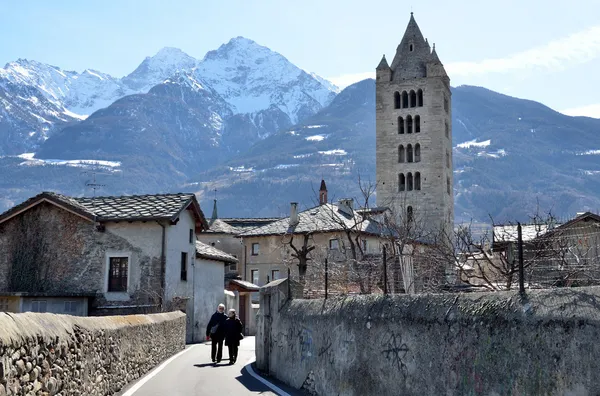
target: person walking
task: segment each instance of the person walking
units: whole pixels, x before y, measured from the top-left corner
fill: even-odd
[[[225,322],[225,345],[228,346],[230,360],[230,364],[234,364],[237,359],[240,340],[244,338],[243,333],[243,325],[240,319],[237,317],[235,309],[230,309],[228,314],[228,318]]]
[[[222,359],[222,352],[225,333],[225,322],[227,321],[227,317],[225,313],[225,304],[219,304],[216,312],[211,317],[206,330],[206,337],[211,339],[212,344],[211,347],[211,358],[213,363],[220,363]]]

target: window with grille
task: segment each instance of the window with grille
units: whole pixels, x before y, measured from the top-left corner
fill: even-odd
[[[338,239],[330,239],[329,242],[329,246],[330,250],[339,250],[339,243]]]
[[[77,311],[78,305],[76,301],[65,301],[65,307],[64,309],[65,313],[76,313]]]
[[[251,273],[252,283],[256,285],[259,285],[259,271],[257,270],[251,270]]]
[[[259,243],[253,243],[252,246],[252,255],[256,256],[257,255],[259,254]]]
[[[108,292],[127,292],[128,274],[128,257],[110,257],[109,262],[109,273]]]

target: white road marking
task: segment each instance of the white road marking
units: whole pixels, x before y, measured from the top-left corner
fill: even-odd
[[[272,390],[276,392],[281,396],[291,396],[290,394],[284,391],[278,387],[257,374],[255,372],[252,367],[252,362],[253,364],[255,360],[255,356],[247,362],[245,367],[249,374],[256,379],[268,387]],[[129,396],[127,395],[122,395],[125,396]]]
[[[197,346],[203,344],[195,344],[181,351],[165,361],[140,380],[126,392],[120,396],[132,396],[148,381],[156,375],[163,369],[171,362],[186,352],[193,349]]]

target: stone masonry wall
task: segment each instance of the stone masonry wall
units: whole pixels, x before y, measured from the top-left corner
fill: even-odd
[[[12,314],[0,313],[0,396],[33,395],[51,396],[88,395],[111,395],[119,391],[128,383],[141,377],[162,361],[185,348],[185,315],[179,311],[161,314],[100,317],[76,317],[63,315],[30,313]]]
[[[456,295],[372,296],[326,300],[287,300],[285,283],[262,288],[257,341],[257,367],[296,388],[304,388],[317,395],[570,395],[600,395],[600,344],[600,288],[557,289],[531,292],[524,301],[515,293]]]

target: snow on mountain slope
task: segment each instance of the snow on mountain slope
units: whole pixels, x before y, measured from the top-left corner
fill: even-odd
[[[137,92],[146,92],[151,88],[176,74],[182,71],[189,71],[195,67],[197,60],[177,48],[165,47],[158,52],[155,56],[146,58],[134,71],[122,79],[124,85]]]
[[[335,94],[326,85],[294,65],[281,55],[251,40],[241,37],[237,37],[222,45],[216,50],[208,52],[204,58],[197,66],[196,72],[201,78],[209,83],[222,97],[232,105],[237,113],[255,113],[275,105],[289,117],[290,121],[294,123],[315,113],[331,102]]]

